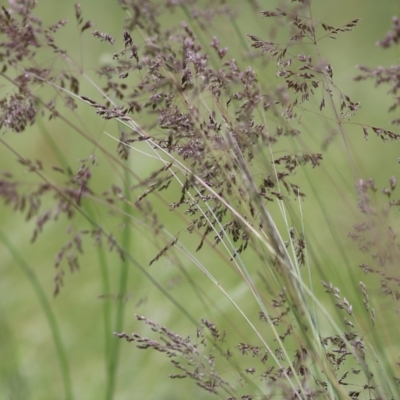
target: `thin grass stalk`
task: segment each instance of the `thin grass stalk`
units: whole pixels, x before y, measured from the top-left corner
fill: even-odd
[[[119,298],[116,311],[116,318],[114,323],[115,331],[120,332],[123,330],[125,311],[125,298],[128,279],[129,265],[127,258],[123,257],[120,262],[120,271],[119,286],[118,290]],[[124,194],[127,201],[124,202],[123,210],[125,215],[123,222],[121,246],[125,253],[130,253],[132,250],[132,231],[128,214],[130,210],[129,201],[131,195],[129,189],[130,175],[125,171],[126,190]],[[119,358],[121,341],[114,341],[112,343],[110,364],[109,367],[109,381],[107,387],[106,400],[112,400],[114,396]]]
[[[64,398],[67,400],[74,400],[73,388],[67,352],[64,345],[60,329],[56,317],[53,312],[52,307],[47,297],[45,292],[37,278],[35,273],[22,256],[20,251],[18,251],[9,239],[7,235],[0,229],[0,239],[22,271],[32,287],[42,309],[51,332],[62,377],[64,389]]]

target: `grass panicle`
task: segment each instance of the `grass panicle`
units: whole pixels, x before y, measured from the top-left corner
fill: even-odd
[[[161,387],[178,398],[197,386],[196,398],[249,399],[399,399],[397,319],[399,314],[398,225],[396,164],[388,144],[398,140],[400,119],[364,114],[355,88],[363,87],[371,99],[383,84],[392,100],[386,111],[398,114],[399,64],[388,67],[359,66],[351,85],[344,85],[336,55],[347,50],[343,43],[361,27],[358,16],[321,21],[316,1],[280,1],[266,10],[258,1],[191,1],[120,0],[112,6],[119,17],[119,26],[86,17],[85,5],[76,4],[70,11],[72,18],[49,23],[42,21],[35,1],[19,0],[2,7],[0,18],[0,75],[3,79],[0,103],[0,143],[4,160],[0,180],[0,197],[4,205],[5,225],[0,232],[2,242],[34,288],[52,333],[67,399],[78,398],[80,375],[88,372],[78,364],[77,347],[100,344],[93,353],[103,361],[101,396],[107,398],[161,398]],[[79,346],[66,341],[70,327],[55,320],[57,305],[72,293],[75,284],[82,302],[58,308],[61,314],[82,313],[81,324],[72,318],[69,323],[82,332]],[[15,242],[38,251],[45,260],[54,259],[53,306],[35,257],[21,256]],[[400,44],[400,20],[393,16],[391,31],[375,44],[389,52]],[[158,365],[167,365],[170,387],[155,374],[151,386],[143,386]],[[369,154],[387,155],[387,168],[371,172]],[[91,314],[102,328],[84,328]],[[132,393],[131,376],[138,374],[138,388]],[[21,236],[6,228],[16,220]],[[336,40],[340,49],[330,50]],[[125,333],[135,325],[135,333]]]

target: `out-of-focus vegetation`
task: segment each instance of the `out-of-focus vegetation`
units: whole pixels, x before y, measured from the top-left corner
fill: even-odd
[[[173,179],[168,190],[151,193],[157,178],[151,174],[164,166],[147,140],[130,142],[131,121],[100,118],[90,101],[106,105],[104,90],[107,80],[97,74],[96,69],[117,66],[116,52],[121,63],[130,61],[124,19],[140,19],[146,2],[125,2],[139,5],[122,9],[115,1],[82,1],[80,9],[67,0],[59,3],[43,0],[31,12],[47,26],[65,18],[69,21],[54,34],[55,44],[69,56],[38,48],[35,58],[27,58],[2,72],[1,97],[18,92],[22,81],[12,82],[25,68],[48,68],[54,74],[64,74],[64,85],[36,83],[30,86],[39,111],[33,124],[18,134],[3,125],[0,146],[1,191],[10,194],[15,187],[6,187],[5,182],[18,182],[18,192],[27,195],[25,208],[11,196],[1,203],[0,248],[0,397],[7,399],[159,399],[214,398],[190,380],[167,379],[175,371],[163,354],[140,350],[114,336],[113,332],[135,332],[155,339],[154,333],[134,317],[140,314],[201,346],[196,330],[202,318],[215,323],[219,330],[226,331],[225,347],[249,342],[260,347],[257,331],[274,347],[275,339],[259,319],[260,305],[249,289],[247,276],[233,264],[231,242],[213,243],[221,226],[209,234],[200,251],[196,251],[205,232],[190,225],[192,214],[173,207],[187,187]],[[262,180],[269,172],[270,158],[298,151],[324,154],[320,168],[300,167],[292,179],[306,196],[297,200],[292,192],[282,201],[266,202],[284,243],[290,248],[290,226],[303,233],[308,246],[309,272],[303,273],[313,293],[333,316],[337,309],[320,281],[332,282],[354,307],[354,314],[367,315],[358,282],[367,279],[378,319],[389,321],[381,330],[362,317],[356,330],[369,332],[382,346],[374,350],[382,355],[382,365],[392,360],[396,351],[397,293],[385,298],[378,278],[368,280],[360,266],[369,258],[349,236],[355,224],[374,223],[378,227],[366,245],[378,243],[377,248],[387,247],[387,256],[394,258],[398,251],[386,225],[395,226],[398,213],[375,213],[365,221],[360,210],[360,180],[373,179],[378,190],[370,207],[379,210],[381,204],[396,198],[395,193],[377,194],[384,188],[390,188],[389,178],[397,175],[399,147],[396,141],[382,142],[371,127],[398,132],[389,123],[399,115],[387,111],[394,99],[386,94],[390,86],[375,87],[373,80],[355,82],[359,65],[390,67],[399,64],[398,45],[386,50],[374,45],[392,28],[392,16],[400,14],[398,2],[334,1],[318,0],[311,3],[309,17],[324,36],[319,22],[339,28],[361,17],[353,29],[316,43],[322,66],[330,65],[333,71],[331,87],[336,97],[343,93],[361,105],[358,111],[338,123],[332,103],[319,112],[317,98],[298,106],[294,124],[303,133],[299,140],[285,137],[274,149],[258,147],[250,167],[255,180]],[[224,60],[236,59],[240,68],[253,67],[262,90],[284,87],[284,78],[277,76],[277,63],[253,48],[248,33],[267,42],[277,31],[276,42],[286,40],[291,26],[278,26],[252,9],[256,2],[228,0],[222,7],[233,6],[235,16],[222,12],[204,29],[191,13],[193,8],[212,9],[206,1],[183,2],[181,7],[158,1],[162,28],[187,24],[205,52],[210,51],[210,64],[220,62],[210,43],[215,35],[221,48],[229,48]],[[257,241],[239,256],[266,305],[271,302],[274,275],[267,272],[275,260]],[[223,378],[245,388],[254,387],[255,399],[266,389],[259,373],[239,373],[240,367],[252,368],[251,355],[237,367],[217,357],[216,367]],[[224,112],[209,93],[181,90],[180,105],[192,104],[210,112],[203,120],[223,125]],[[155,105],[153,113],[128,113],[150,136],[162,134]],[[143,53],[147,32],[141,25],[133,25],[129,34],[137,48],[138,62],[149,56]],[[66,187],[76,188],[70,199],[73,219],[61,208],[56,219],[55,207]],[[146,67],[130,71],[128,78],[119,80],[129,88],[146,79]],[[19,7],[27,7],[28,1],[11,1],[3,7],[3,18],[13,18]],[[288,57],[317,50],[305,40],[288,49]],[[274,129],[280,122],[279,112],[272,118],[260,113],[254,119]],[[288,1],[258,2],[260,10],[290,7]],[[231,156],[222,145],[212,147],[211,154],[222,163]],[[242,217],[252,215],[246,205],[227,199]],[[116,42],[101,41],[91,33],[96,30],[111,35]],[[108,106],[125,104],[110,88]],[[51,101],[62,112],[61,117],[49,119]],[[331,335],[335,328],[323,323],[320,327],[321,337]],[[253,330],[229,299],[233,300],[256,326]],[[134,98],[142,108],[149,102],[149,92]],[[397,276],[392,262],[379,276]],[[45,183],[55,189],[43,198],[39,189]],[[135,147],[126,158],[119,140]],[[137,202],[149,190],[152,208],[145,202]],[[297,337],[288,338],[288,349],[295,348]],[[75,91],[72,76],[79,76],[79,93]],[[181,154],[171,160],[183,162],[188,159]],[[199,267],[205,265],[215,282]],[[72,98],[78,107],[71,109],[68,99]],[[369,131],[368,141],[364,139],[363,126]],[[43,220],[46,211],[51,212],[48,222]],[[185,184],[184,173],[177,176]],[[241,191],[232,193],[236,201]],[[26,218],[29,207],[34,215]],[[2,31],[0,42],[7,41]],[[164,11],[163,3],[172,5]],[[314,314],[324,318],[320,310]],[[2,62],[6,64],[4,49]]]

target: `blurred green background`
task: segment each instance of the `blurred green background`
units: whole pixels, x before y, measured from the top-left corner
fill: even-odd
[[[84,219],[71,223],[63,217],[55,223],[48,223],[35,244],[30,242],[36,219],[27,223],[24,217],[7,205],[1,204],[1,229],[9,245],[0,245],[0,399],[64,399],[63,380],[51,331],[32,281],[37,280],[49,302],[52,313],[57,321],[68,362],[75,399],[105,399],[107,391],[105,357],[106,345],[115,346],[115,328],[122,266],[117,254],[106,251],[103,261],[91,240],[85,239],[85,252],[81,259],[81,269],[71,274],[66,266],[65,284],[58,296],[53,298],[55,256],[70,238],[68,229],[89,229]],[[355,184],[357,178],[373,178],[379,187],[386,185],[389,177],[397,174],[400,147],[396,142],[383,144],[372,133],[368,141],[364,141],[361,126],[348,124],[345,128],[351,156],[345,149],[341,139],[337,138],[326,153],[323,167],[297,176],[309,198],[302,204],[307,230],[315,245],[319,263],[344,291],[349,272],[332,234],[337,234],[349,259],[357,266],[356,247],[346,236],[357,216]],[[339,0],[335,1],[320,0],[312,2],[313,18],[334,26],[341,26],[356,18],[362,19],[352,32],[339,35],[337,40],[326,40],[320,49],[322,58],[330,61],[336,85],[354,100],[361,102],[362,108],[353,121],[388,128],[392,116],[387,113],[390,102],[384,86],[375,90],[373,82],[358,84],[352,80],[357,73],[355,65],[388,66],[399,63],[399,53],[394,50],[383,50],[374,45],[391,27],[391,16],[400,14],[400,3],[393,0]],[[233,332],[233,340],[255,340],[229,302],[187,258],[181,256],[181,261],[193,282],[178,268],[174,257],[166,257],[149,267],[149,262],[165,243],[144,227],[132,220],[129,241],[130,252],[144,269],[197,320],[205,317]],[[63,178],[49,170],[58,161],[48,138],[55,142],[74,171],[82,160],[96,154],[100,162],[93,167],[94,185],[100,193],[113,182],[120,184],[126,178],[86,140],[58,120],[50,122],[39,117],[36,124],[22,134],[5,133],[2,139],[28,159],[43,159],[48,178],[61,183]],[[166,358],[152,352],[139,350],[132,345],[121,341],[114,400],[132,399],[165,400],[193,398],[204,399],[212,397],[188,380],[176,382],[166,377],[174,371]],[[190,335],[195,341],[195,327],[138,268],[130,264],[126,275],[125,316],[122,329],[128,333],[135,331],[151,337],[151,331],[136,320],[134,314],[141,314],[183,336]],[[38,1],[35,13],[47,24],[66,18],[70,24],[57,35],[58,43],[95,80],[94,68],[110,59],[115,49],[97,41],[88,33],[78,36],[74,24],[74,1]],[[251,318],[257,319],[258,310],[244,283],[227,261],[229,257],[216,255],[216,250],[206,247],[196,255],[213,273]],[[122,47],[123,20],[125,16],[115,1],[84,0],[81,4],[84,17],[94,23],[93,29],[109,33],[117,39],[116,48]],[[79,103],[79,108],[72,116],[74,123],[109,151],[115,153],[116,143],[103,132],[118,137],[118,124],[99,119],[91,107]],[[226,1],[242,10],[236,20],[241,31],[265,38],[267,21],[249,12],[244,1]],[[116,238],[123,237],[124,227],[121,219],[113,218],[113,208],[94,202],[86,206]],[[0,150],[1,171],[13,172],[28,189],[39,181],[17,163],[15,155],[2,146]],[[310,135],[306,147],[316,151],[320,149],[329,125],[305,116],[304,126]],[[141,177],[147,176],[157,163],[145,156],[135,153],[127,165]],[[163,222],[174,236],[184,228],[184,224],[168,211],[168,206],[159,203],[160,210],[165,209]],[[224,30],[225,24],[221,24],[221,32],[207,32],[219,36],[221,45],[235,49],[238,43],[230,43],[230,33]],[[61,70],[70,67],[50,54],[43,54],[41,61]],[[183,233],[180,237],[191,252],[195,252],[200,237],[189,238]],[[166,24],[178,23],[186,18],[184,12],[164,16]],[[93,85],[81,86],[81,93],[100,101]],[[256,277],[258,266],[251,254],[242,257]],[[111,326],[104,326],[104,302],[111,315]],[[328,222],[321,209],[321,203],[329,210]],[[272,9],[277,2],[265,2],[265,9]],[[101,277],[106,271],[108,275],[108,288]],[[235,371],[226,370],[226,377],[235,377]],[[203,295],[209,310],[205,310],[200,299]],[[134,218],[139,218],[133,207],[128,208]],[[350,159],[356,165],[356,175],[352,170]],[[273,75],[266,71],[267,79],[274,79]],[[0,90],[11,90],[5,83]],[[283,225],[277,212],[278,225]]]

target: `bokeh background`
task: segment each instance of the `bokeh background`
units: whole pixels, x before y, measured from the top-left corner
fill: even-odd
[[[36,219],[28,221],[9,206],[0,203],[0,227],[9,245],[0,244],[0,399],[64,399],[63,381],[51,330],[31,279],[36,279],[48,300],[60,330],[67,357],[75,399],[100,399],[106,397],[105,344],[118,340],[112,336],[120,296],[121,262],[115,253],[106,253],[105,265],[108,276],[108,287],[104,286],[102,262],[92,242],[87,239],[80,270],[70,273],[67,267],[63,288],[57,297],[53,296],[56,255],[69,239],[69,229],[85,229],[85,220],[72,222],[63,219],[47,225],[35,243],[30,242]],[[300,172],[298,178],[309,197],[302,206],[308,232],[315,246],[318,264],[343,291],[350,282],[344,255],[358,264],[357,248],[346,235],[357,218],[356,178],[373,178],[379,187],[388,185],[388,178],[399,173],[400,146],[395,142],[384,144],[372,134],[366,142],[359,122],[389,128],[393,116],[386,113],[390,103],[386,87],[375,88],[373,82],[355,83],[356,65],[387,66],[399,64],[399,52],[394,49],[386,51],[374,45],[391,27],[391,16],[400,15],[400,3],[393,0],[312,1],[313,17],[333,26],[341,26],[356,18],[362,19],[353,31],[338,36],[337,40],[326,40],[320,48],[322,57],[331,63],[336,85],[354,100],[362,102],[360,112],[345,127],[349,153],[340,138],[336,138],[325,154],[325,161],[321,169]],[[143,269],[198,320],[207,317],[229,332],[234,331],[232,340],[252,340],[251,333],[229,302],[187,258],[181,257],[186,273],[176,266],[174,257],[166,257],[149,267],[149,262],[164,244],[145,226],[132,222],[128,249]],[[51,121],[38,117],[37,123],[22,134],[2,133],[3,140],[27,159],[41,159],[49,171],[47,177],[61,183],[63,179],[49,169],[59,160],[51,145],[52,141],[61,149],[71,168],[78,168],[81,160],[97,154],[100,162],[94,166],[93,183],[99,193],[114,181],[119,185],[123,179],[120,172],[98,154],[94,146],[59,120]],[[166,377],[174,371],[167,359],[153,352],[140,350],[121,340],[114,399],[176,400],[189,398],[206,399],[212,397],[188,380],[177,382]],[[150,337],[151,331],[135,319],[134,314],[141,314],[183,336],[191,335],[195,341],[195,326],[149,280],[141,270],[131,264],[126,274],[125,312],[123,330],[128,333],[135,331]],[[75,26],[73,1],[40,0],[34,13],[47,24],[68,18],[69,24],[57,36],[58,44],[95,80],[94,69],[100,64],[110,62],[114,50],[96,40],[88,33],[79,35]],[[216,256],[216,250],[207,247],[195,254],[216,276],[251,317],[256,319],[258,311],[242,280],[226,260],[228,255]],[[118,38],[115,47],[122,46],[124,13],[113,0],[82,0],[81,5],[84,17],[94,23],[94,28]],[[104,131],[117,138],[118,124],[98,119],[89,105],[81,104],[72,116],[75,124],[112,153],[116,151],[116,143]],[[242,31],[266,38],[268,22],[249,12],[244,1],[227,0],[240,10],[237,22]],[[0,170],[12,172],[28,189],[39,182],[16,161],[16,157],[3,144],[0,148]],[[306,147],[318,151],[326,137],[329,121],[313,118],[305,112],[304,125],[309,135]],[[93,202],[92,210],[104,226],[117,237],[125,229],[111,207]],[[135,153],[128,166],[143,178],[150,173],[156,162],[150,158]],[[169,212],[167,206],[160,203],[164,224],[174,236],[184,228],[183,222]],[[38,56],[42,63],[63,70],[71,67],[50,53]],[[223,45],[235,50],[237,43],[230,43],[230,31],[221,22],[220,31],[208,33],[217,35]],[[176,24],[186,19],[185,13],[178,12],[163,16],[165,24]],[[81,93],[100,101],[94,86],[87,82],[81,86]],[[188,250],[194,253],[200,237],[189,238],[182,233]],[[256,275],[258,267],[251,254],[243,256],[244,261]],[[112,326],[104,326],[104,302],[109,305]],[[0,91],[13,90],[6,82],[1,82]],[[227,369],[224,376],[235,379],[235,371]],[[276,2],[265,2],[265,9],[273,9]],[[277,208],[271,211],[276,212],[278,226],[283,226]],[[208,310],[203,307],[200,296],[207,298]],[[266,70],[265,79],[275,79],[274,74]],[[341,243],[344,253],[338,251],[337,239]],[[126,210],[139,219],[133,208]],[[355,175],[350,160],[357,166]],[[329,210],[328,218],[323,210]]]

